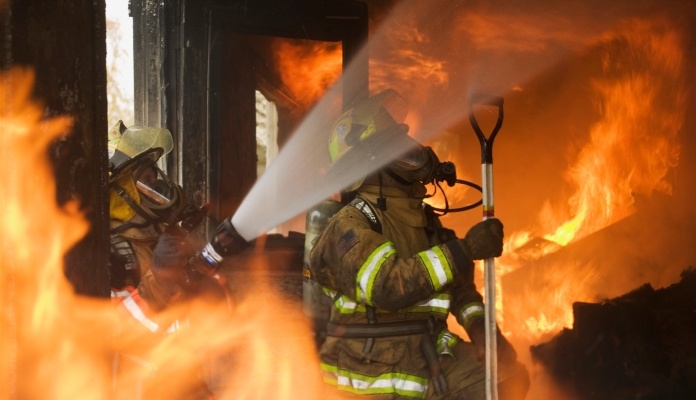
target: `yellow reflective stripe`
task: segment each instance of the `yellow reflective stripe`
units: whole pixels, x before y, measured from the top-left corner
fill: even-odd
[[[439,293],[434,297],[425,302],[419,304],[404,310],[407,312],[433,312],[445,315],[449,314],[450,300],[450,295],[447,293]]]
[[[369,376],[357,372],[340,369],[333,365],[322,362],[321,365],[322,374],[325,382],[336,386],[341,390],[356,394],[364,395],[375,394],[396,394],[403,397],[418,399],[424,398],[428,388],[428,379],[414,375],[397,372],[389,372],[376,376]]]
[[[447,293],[439,293],[434,297],[426,301],[415,306],[403,309],[402,311],[406,313],[425,313],[423,312],[445,315],[449,314],[450,300],[450,295]],[[340,314],[366,313],[366,306],[359,304],[347,296],[345,294],[334,298],[334,306]]]
[[[361,134],[360,139],[361,141],[372,135],[372,134],[376,132],[377,128],[374,120],[371,120],[365,129]]]
[[[418,254],[429,275],[435,291],[440,290],[445,285],[451,281],[453,277],[452,271],[448,261],[440,246],[435,246]]]
[[[452,355],[452,347],[456,344],[459,339],[456,335],[452,334],[448,329],[444,329],[438,334],[437,343],[437,350],[438,354],[447,354]]]
[[[356,312],[366,312],[366,309],[364,305],[360,305],[351,299],[344,295],[335,300],[334,304],[339,313],[344,314],[352,314]]]
[[[357,280],[356,291],[356,298],[364,302],[365,304],[372,305],[372,288],[375,279],[383,263],[391,256],[396,253],[394,245],[390,242],[385,242],[374,250],[363,264],[358,272],[356,279]]]
[[[338,148],[338,143],[336,139],[329,141],[329,151],[331,159],[334,161],[338,158],[339,151]]]
[[[468,303],[463,306],[460,312],[460,316],[462,320],[464,328],[467,329],[470,323],[474,318],[484,316],[484,308],[482,303],[478,302],[474,302],[472,303]]]
[[[322,373],[323,381],[331,385],[337,386],[338,379],[337,368],[336,366],[322,362],[321,361],[320,368]]]

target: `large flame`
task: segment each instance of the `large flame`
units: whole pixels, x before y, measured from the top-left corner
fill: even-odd
[[[671,195],[671,186],[666,177],[679,160],[679,132],[684,119],[685,92],[681,84],[684,48],[679,32],[662,19],[630,20],[613,33],[604,35],[592,48],[606,47],[601,74],[586,83],[594,89],[599,119],[591,125],[585,143],[577,143],[568,151],[575,156],[564,174],[569,187],[561,200],[549,199],[540,211],[534,227],[527,230],[508,232],[504,255],[496,262],[498,294],[496,305],[500,323],[506,334],[533,342],[573,324],[572,302],[596,300],[598,293],[595,286],[602,276],[593,265],[576,265],[554,271],[545,271],[543,276],[528,277],[530,282],[544,282],[542,287],[527,287],[524,293],[515,293],[512,298],[506,298],[501,279],[504,275],[558,250],[571,243],[596,232],[634,213],[636,195],[651,195],[654,191]],[[446,133],[430,141],[441,159],[454,161],[458,165],[472,164],[458,152],[461,135]],[[469,187],[458,186],[447,191],[450,206],[469,204],[478,198]],[[413,79],[412,62],[402,59],[407,68],[398,69],[395,65],[383,66],[392,74],[385,81]],[[420,74],[425,77],[433,76],[432,63],[421,65]],[[441,196],[427,201],[441,209],[445,204]],[[454,226],[460,234],[466,232],[466,227]],[[475,183],[481,178],[460,176]],[[487,34],[495,30],[471,29]],[[485,46],[495,46],[489,40]],[[407,50],[399,54],[413,54]]]
[[[553,206],[549,201],[540,213],[538,226],[529,232],[514,232],[506,246],[506,256],[500,260],[503,273],[517,269],[521,260],[528,263],[629,216],[634,212],[636,194],[649,195],[655,191],[671,195],[671,187],[666,178],[668,171],[678,164],[680,147],[678,134],[684,119],[684,90],[680,87],[683,47],[678,34],[661,21],[633,21],[607,43],[623,42],[632,56],[627,59],[608,55],[604,62],[604,76],[591,82],[597,95],[601,118],[591,127],[588,140],[577,152],[575,162],[570,165],[566,177],[575,190],[565,205]],[[561,328],[573,326],[571,304],[576,301],[594,301],[598,294],[595,287],[601,275],[592,265],[577,265],[558,271],[544,271],[544,277],[536,280],[547,283],[542,287],[532,288],[506,303],[505,316],[511,320],[506,329],[526,338],[538,338],[545,334],[558,332]],[[627,69],[625,62],[633,63]]]
[[[67,130],[70,124],[70,118],[42,119],[42,108],[28,101],[34,78],[30,72],[16,70],[0,76],[0,114],[2,130],[2,157],[0,175],[4,192],[0,200],[2,220],[2,262],[0,280],[2,324],[0,346],[0,354],[5,362],[0,381],[0,392],[4,398],[24,397],[28,398],[61,397],[54,394],[75,394],[80,386],[85,394],[96,394],[93,383],[104,377],[104,364],[94,366],[90,379],[83,375],[68,380],[57,366],[69,361],[77,370],[88,371],[90,359],[94,357],[82,343],[89,343],[89,334],[70,322],[70,316],[77,312],[74,308],[75,295],[62,274],[62,255],[87,231],[87,224],[78,213],[76,203],[69,203],[63,208],[55,207],[56,191],[47,157],[47,145]]]
[[[314,104],[340,76],[342,63],[342,49],[339,44],[311,41],[276,40],[274,48],[275,66],[281,76],[282,81],[289,89],[295,100],[305,110]]]
[[[94,399],[99,398],[160,399],[185,398],[201,381],[201,371],[217,371],[209,381],[219,399],[270,398],[320,398],[320,374],[308,323],[301,314],[289,312],[287,303],[265,285],[262,278],[247,282],[255,288],[232,312],[214,302],[194,301],[151,317],[162,329],[154,333],[130,319],[107,299],[88,298],[77,295],[63,274],[63,255],[87,232],[88,226],[75,200],[60,208],[56,202],[56,189],[47,149],[51,142],[70,129],[71,117],[42,118],[42,107],[30,99],[34,75],[29,71],[13,70],[0,76],[0,133],[2,154],[0,177],[4,191],[0,199],[2,239],[0,270],[0,353],[3,367],[0,376],[0,397],[10,399]],[[167,333],[163,329],[176,320],[181,324],[178,331]],[[259,264],[254,270],[264,272],[261,258],[251,262]]]

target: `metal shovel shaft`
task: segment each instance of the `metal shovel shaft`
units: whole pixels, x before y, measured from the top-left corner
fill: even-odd
[[[503,99],[499,97],[472,96],[469,103],[469,118],[472,126],[481,144],[483,210],[483,220],[494,218],[493,181],[492,165],[493,161],[492,152],[493,141],[502,125],[503,117]],[[485,382],[486,386],[486,400],[498,400],[497,351],[497,345],[496,296],[495,263],[493,257],[484,261],[485,334],[486,334],[485,356],[486,372]],[[498,116],[496,124],[488,138],[484,135],[475,117],[473,107],[476,105],[493,106],[498,108]]]
[[[495,263],[494,258],[489,258],[484,260],[484,295],[485,299],[484,308],[485,315],[484,318],[486,338],[485,354],[486,374],[486,400],[498,400],[497,383],[497,343],[496,338],[497,334],[496,311],[496,294]],[[483,210],[483,220],[495,217],[494,216],[492,163],[484,163],[482,166]]]

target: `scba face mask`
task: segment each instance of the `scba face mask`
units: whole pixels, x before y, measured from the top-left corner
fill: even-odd
[[[425,185],[436,182],[446,181],[452,187],[456,179],[456,171],[453,163],[449,162],[441,162],[431,147],[427,146],[418,145],[403,156],[393,162],[386,168],[386,172],[396,180],[404,184],[411,184],[416,182],[420,182]]]
[[[182,188],[171,180],[157,165],[154,161],[144,163],[135,171],[133,176],[138,191],[142,200],[140,206],[152,217],[167,222],[175,222],[183,209],[186,205],[183,196],[183,192]]]

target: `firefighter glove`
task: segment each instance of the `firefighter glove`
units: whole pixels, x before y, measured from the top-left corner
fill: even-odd
[[[463,246],[472,260],[478,260],[491,258],[501,256],[503,248],[503,225],[498,219],[492,218],[480,222],[472,227],[461,241]]]
[[[186,267],[186,263],[193,253],[191,245],[188,243],[185,237],[165,233],[161,235],[159,240],[153,251],[152,260],[152,273],[155,279],[162,290],[171,293],[179,292],[181,288],[188,285],[190,278]]]
[[[186,262],[188,258],[192,255],[191,247],[185,239],[187,238],[169,234],[164,234],[160,236],[158,243],[153,250],[152,261],[153,268],[157,269],[182,267]]]

